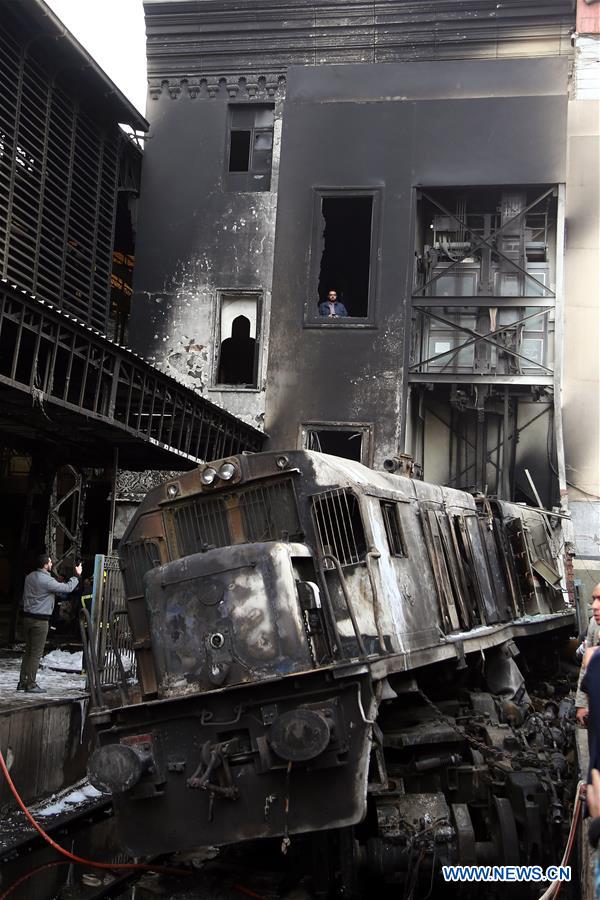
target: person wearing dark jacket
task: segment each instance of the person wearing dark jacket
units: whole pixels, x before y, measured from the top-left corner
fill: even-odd
[[[334,290],[330,290],[327,295],[327,299],[320,303],[319,308],[319,313],[321,317],[334,318],[347,317],[348,313],[343,303],[337,299],[337,292]]]
[[[586,794],[588,810],[591,817],[588,833],[588,839],[592,847],[596,850],[600,836],[600,806],[599,799],[600,775],[598,771],[600,767],[600,647],[591,647],[586,650],[583,663],[585,674],[581,682],[581,689],[588,695],[588,716],[587,720],[589,756],[588,783]],[[600,900],[600,867],[596,859],[595,874],[595,894],[596,900]]]
[[[589,757],[589,773],[593,769],[600,769],[600,653],[598,647],[592,647],[587,649],[583,663],[585,673],[581,683],[581,690],[587,694],[588,702],[588,715],[587,722]],[[591,783],[591,777],[587,780]]]
[[[51,577],[52,559],[46,554],[41,554],[37,561],[37,568],[25,578],[23,597],[22,631],[25,639],[25,651],[22,662],[17,690],[32,693],[41,693],[45,691],[36,682],[37,673],[44,648],[55,603],[56,595],[68,595],[77,588],[82,570],[81,564],[74,567],[75,574],[64,584]]]
[[[588,832],[588,839],[592,849],[597,850],[600,839],[600,773],[597,768],[592,768],[586,793],[586,800],[589,813],[591,817]],[[596,857],[594,882],[595,884],[595,896],[596,900],[600,900],[600,870],[599,859]]]

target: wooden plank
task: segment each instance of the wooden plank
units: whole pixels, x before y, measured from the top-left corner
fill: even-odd
[[[40,783],[40,795],[56,791],[64,786],[64,770],[69,754],[69,737],[71,730],[71,719],[75,712],[76,703],[47,706],[44,711],[43,730],[43,750],[41,762]]]
[[[43,708],[35,707],[28,707],[10,714],[8,745],[13,755],[13,763],[10,773],[17,789],[26,802],[33,800],[38,796],[38,783],[39,757],[41,742],[41,732],[43,717]]]

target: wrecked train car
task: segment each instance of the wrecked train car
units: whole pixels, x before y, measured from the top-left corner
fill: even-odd
[[[551,706],[542,729],[531,711],[524,677],[514,658],[520,653],[531,674],[553,660],[554,649],[573,623],[573,614],[560,580],[560,534],[539,511],[369,469],[359,463],[309,451],[236,455],[183,474],[150,492],[136,513],[119,547],[142,690],[142,702],[93,713],[99,746],[89,763],[92,782],[112,792],[123,844],[136,856],[256,838],[282,837],[355,826],[363,861],[383,877],[407,875],[414,845],[423,848],[421,863],[540,860],[561,846],[567,817],[560,785],[566,783],[567,704]]]

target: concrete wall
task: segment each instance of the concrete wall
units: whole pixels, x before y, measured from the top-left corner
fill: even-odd
[[[572,93],[568,113],[568,165],[566,201],[565,304],[565,343],[563,413],[566,467],[577,557],[574,561],[575,574],[581,584],[580,590],[588,601],[592,588],[600,579],[600,210],[600,9],[579,0]]]

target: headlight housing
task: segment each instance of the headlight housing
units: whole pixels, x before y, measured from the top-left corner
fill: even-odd
[[[235,466],[231,463],[225,463],[218,469],[218,475],[222,480],[227,481],[231,480],[235,475],[237,471]]]
[[[207,486],[211,486],[217,478],[217,472],[212,466],[207,466],[202,472],[200,478],[203,485]]]

